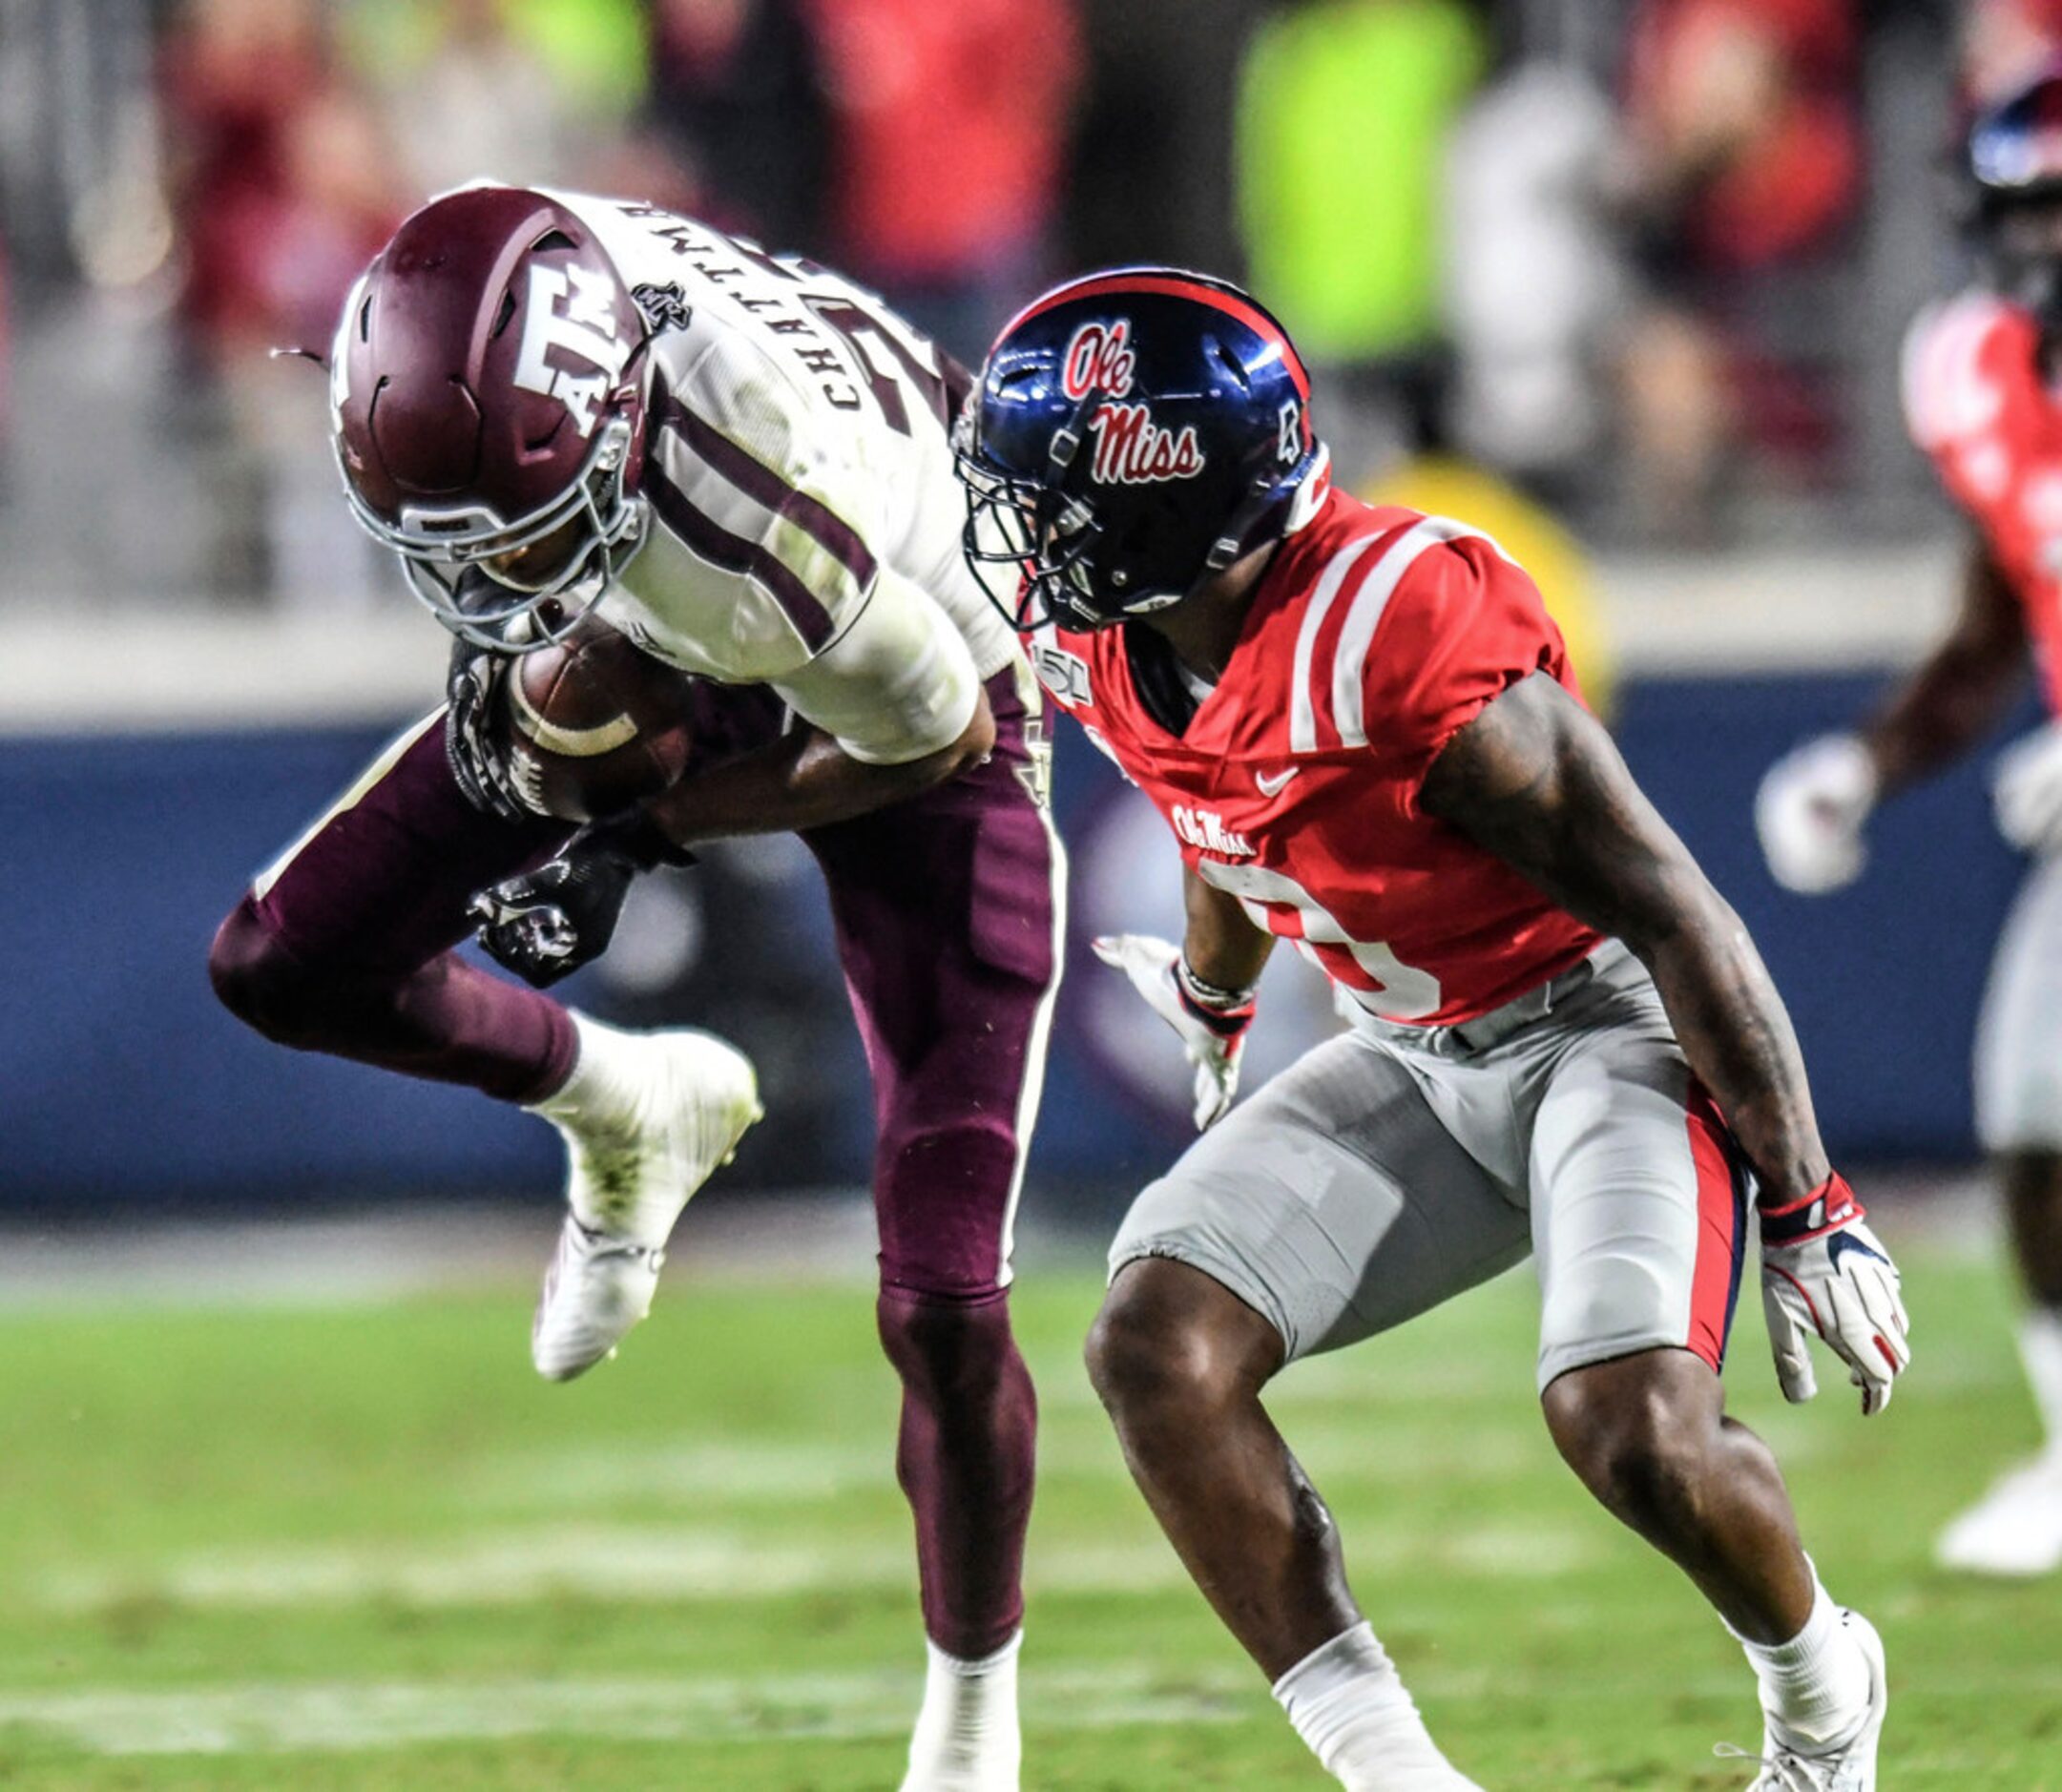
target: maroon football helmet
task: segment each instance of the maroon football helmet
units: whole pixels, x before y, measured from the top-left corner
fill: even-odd
[[[647,513],[634,488],[646,327],[630,290],[587,224],[561,204],[531,190],[480,186],[438,198],[407,219],[349,293],[331,353],[332,442],[354,514],[376,538],[399,552],[412,590],[449,630],[485,648],[520,653],[563,637],[597,600],[645,540]],[[572,552],[539,579],[488,564],[578,522]],[[478,566],[497,582],[465,579],[465,569]]]

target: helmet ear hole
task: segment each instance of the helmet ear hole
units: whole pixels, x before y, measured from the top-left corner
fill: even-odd
[[[1252,381],[1245,367],[1220,338],[1213,334],[1206,339],[1206,348],[1228,377],[1242,390],[1251,391]]]

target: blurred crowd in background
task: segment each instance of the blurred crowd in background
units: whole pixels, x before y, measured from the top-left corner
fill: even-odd
[[[856,273],[969,361],[1014,304],[1049,280],[1101,262],[1166,259],[1242,278],[1282,317],[1320,373],[1321,420],[1345,477],[1364,488],[1427,455],[1489,469],[1606,544],[1698,548],[1841,530],[1916,534],[1942,526],[1923,466],[1903,447],[1894,382],[1899,335],[1922,302],[1966,277],[1949,154],[1957,119],[2062,43],[2062,0],[0,0],[0,597],[294,605],[395,602],[400,583],[351,532],[326,455],[321,375],[271,348],[325,345],[343,292],[401,217],[431,193],[481,175],[650,198]]]

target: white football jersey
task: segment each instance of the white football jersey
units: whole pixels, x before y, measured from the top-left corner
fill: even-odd
[[[771,254],[710,226],[643,202],[552,193],[593,229],[656,330],[640,489],[654,513],[650,540],[609,598],[605,617],[661,658],[717,681],[766,683],[857,759],[898,763],[950,744],[973,715],[978,682],[1021,660],[1014,636],[967,568],[960,549],[965,502],[951,464],[947,366],[935,346],[864,289],[802,258]]]

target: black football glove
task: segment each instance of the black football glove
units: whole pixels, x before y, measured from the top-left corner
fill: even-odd
[[[489,956],[533,987],[548,988],[604,954],[613,937],[630,885],[638,874],[660,865],[686,865],[695,863],[694,854],[667,841],[655,825],[640,815],[592,825],[573,837],[557,858],[529,873],[497,884],[472,897],[467,914],[478,925],[476,938]]]
[[[511,823],[531,822],[537,813],[522,802],[510,768],[492,738],[492,722],[510,667],[510,656],[454,636],[447,682],[448,705],[445,725],[445,752],[455,782],[471,806],[482,813]],[[507,594],[481,571],[469,570],[462,576],[454,602],[463,611],[469,597],[482,601],[505,602]]]

